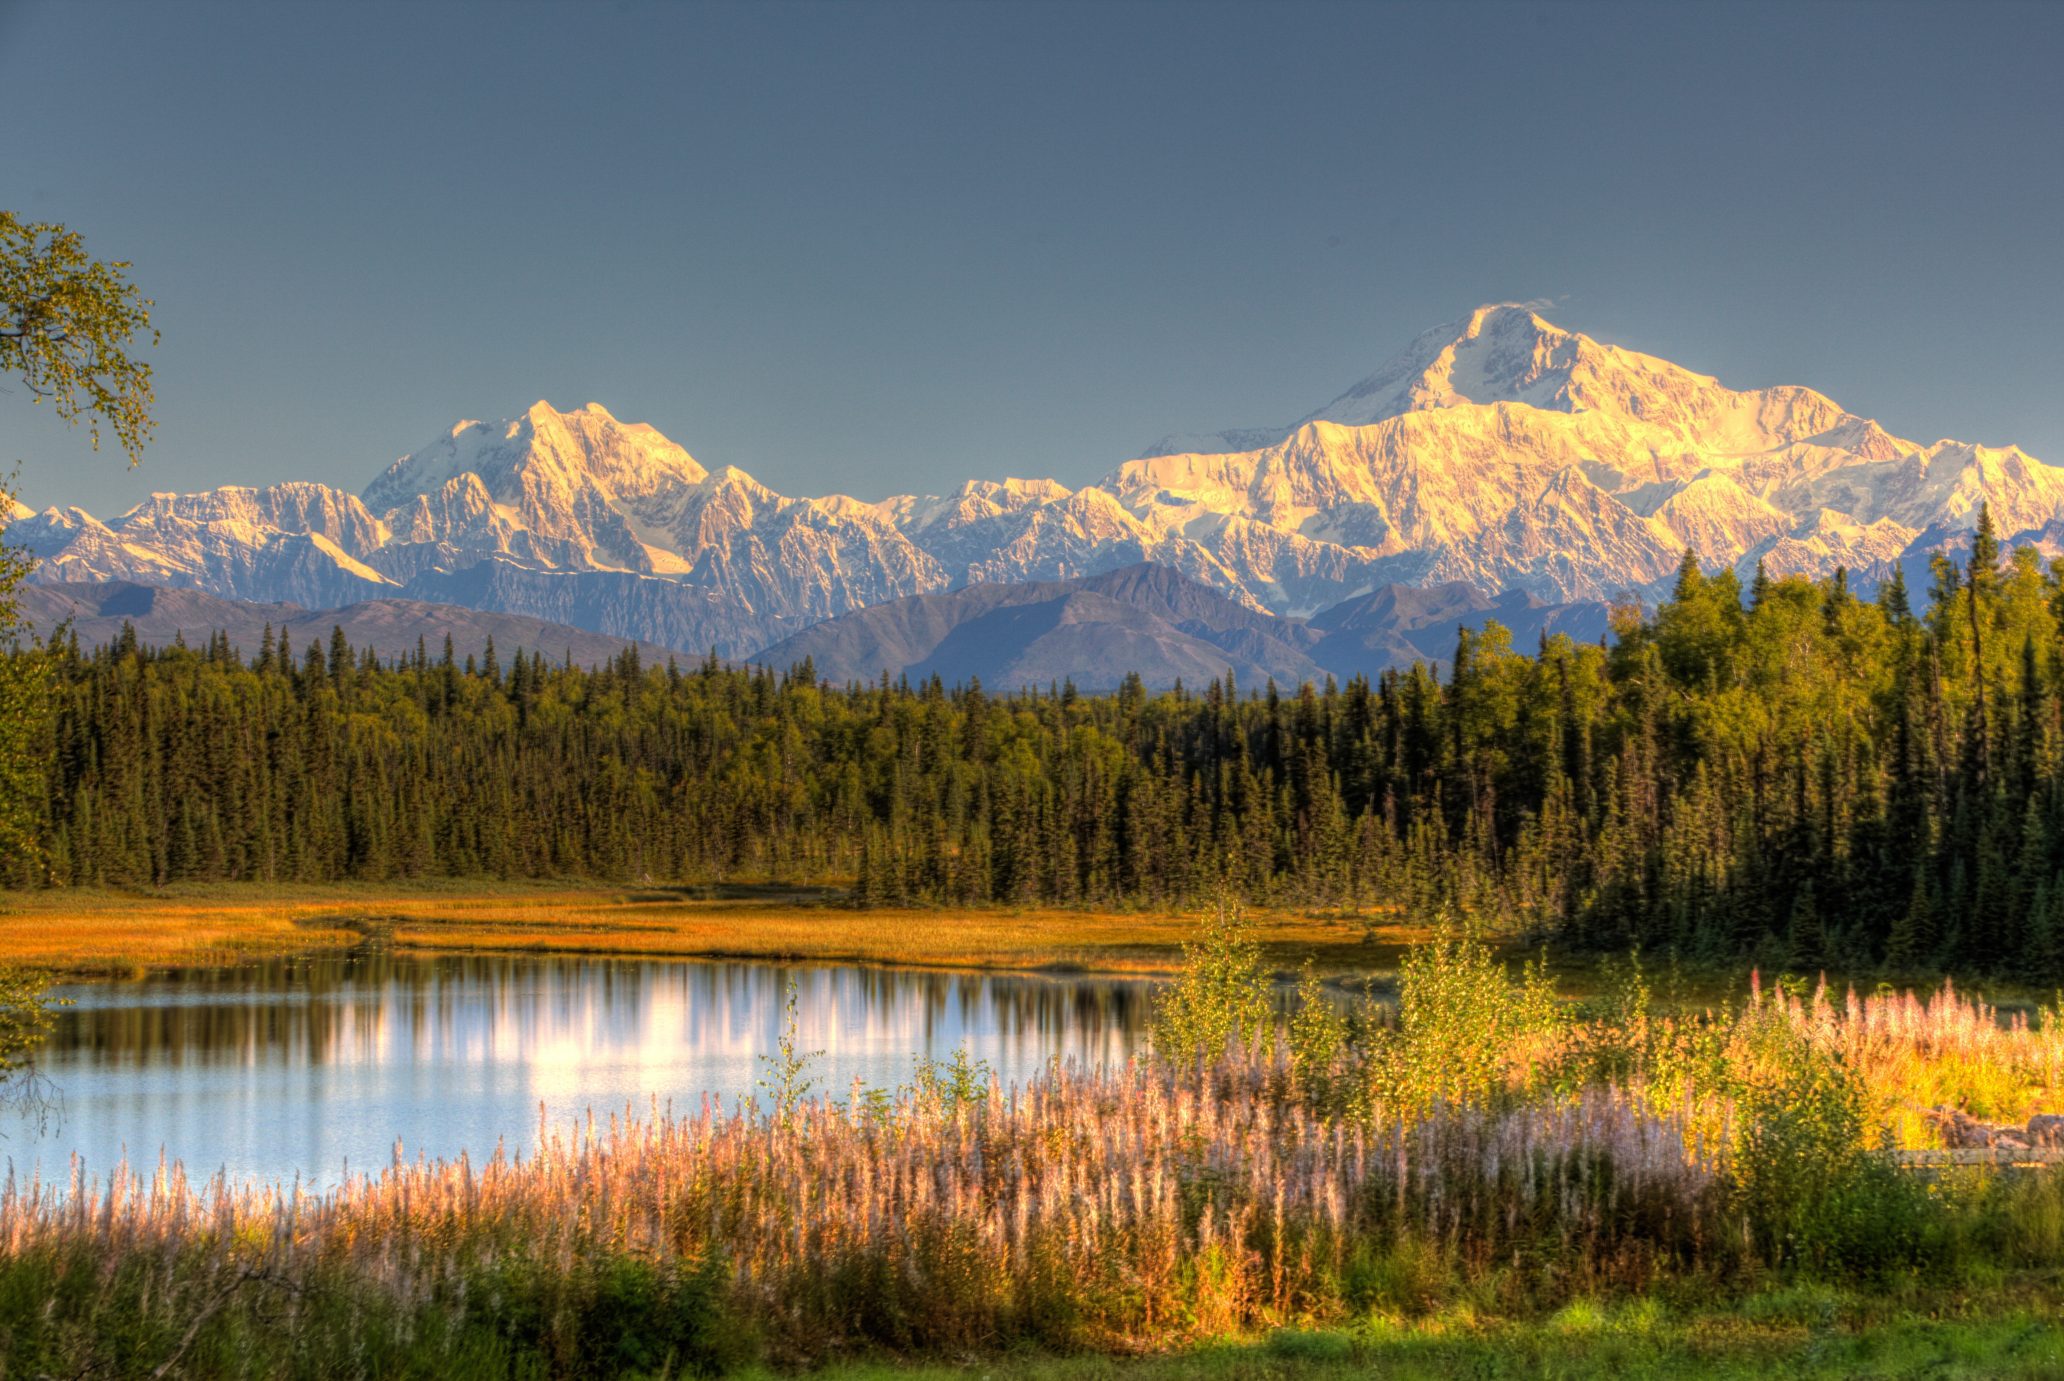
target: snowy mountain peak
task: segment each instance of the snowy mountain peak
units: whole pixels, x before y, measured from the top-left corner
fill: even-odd
[[[1526,304],[1483,305],[1459,320],[1424,333],[1368,377],[1302,419],[1299,425],[1320,421],[1360,428],[1419,413],[1470,407],[1520,406],[1540,413],[1587,414],[1627,442],[1650,441],[1664,454],[1682,448],[1753,451],[1800,443],[1826,433],[1826,445],[1840,447],[1852,439],[1880,459],[1890,455],[1900,443],[1811,389],[1788,386],[1739,392],[1669,361],[1559,328]]]
[[[648,426],[622,424],[598,403],[564,413],[542,399],[517,418],[495,423],[463,422],[427,446],[396,461],[365,490],[365,502],[375,512],[385,512],[418,495],[433,494],[458,474],[477,474],[498,501],[509,502],[526,493],[569,486],[596,486],[613,495],[645,495],[662,489],[691,487],[705,479],[706,471],[687,452]]]
[[[1811,389],[1787,386],[1738,392],[1674,363],[1557,327],[1524,302],[1482,305],[1461,318],[1422,333],[1371,374],[1293,425],[1174,434],[1142,452],[1141,459],[1173,454],[1245,453],[1270,447],[1315,422],[1358,428],[1425,413],[1506,405],[1541,413],[1592,416],[1591,428],[1618,432],[1608,450],[1624,451],[1652,445],[1660,454],[1716,448],[1747,453],[1817,440],[1831,449],[1847,449],[1852,441],[1874,460],[1919,448],[1890,437],[1866,419],[1853,416]]]
[[[541,420],[561,420],[575,418],[583,415],[613,424],[618,422],[603,404],[591,400],[579,408],[564,413],[555,408],[548,400],[540,399],[528,408],[525,415],[534,422]]]
[[[1411,411],[1474,402],[1525,401],[1538,406],[1549,401],[1538,394],[1527,398],[1523,376],[1570,338],[1520,303],[1482,305],[1465,317],[1422,333],[1365,379],[1300,420],[1300,424],[1324,420],[1352,426],[1366,425]]]
[[[1505,402],[1558,412],[1601,411],[1639,415],[1657,410],[1655,405],[1719,389],[1718,381],[1661,360],[1553,326],[1525,303],[1483,305],[1461,320],[1425,333],[1373,374],[1306,418],[1362,427],[1414,411]]]
[[[1422,334],[1380,368],[1298,425],[1177,439],[1079,490],[1048,480],[977,480],[877,501],[784,496],[732,466],[709,470],[649,425],[623,423],[597,402],[564,412],[544,400],[503,421],[461,423],[386,469],[357,497],[311,483],[156,496],[107,526],[80,512],[6,517],[8,536],[43,558],[39,579],[126,579],[312,605],[346,603],[376,589],[563,621],[680,648],[745,656],[819,620],[886,600],[993,582],[1065,579],[1144,561],[1179,571],[1244,605],[1302,617],[1391,584],[1450,583],[1556,602],[1666,592],[1686,546],[1706,564],[1821,574],[1839,564],[1866,583],[1930,533],[1969,529],[1982,503],[2007,535],[2064,524],[2064,472],[2012,448],[1905,441],[1803,386],[1731,389],[1711,376],[1555,326],[1528,304],[1498,303]]]

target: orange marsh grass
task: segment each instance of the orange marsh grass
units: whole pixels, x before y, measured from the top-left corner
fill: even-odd
[[[1014,911],[867,910],[777,907],[730,903],[585,903],[547,912],[515,913],[489,907],[477,919],[452,910],[396,920],[394,943],[416,948],[489,949],[813,960],[980,969],[1071,967],[1108,972],[1172,973],[1181,963],[1180,944],[1195,933],[1191,916],[1032,909]],[[1416,933],[1400,928],[1372,941],[1363,922],[1283,915],[1259,920],[1264,947],[1288,968],[1304,955],[1318,953],[1333,968],[1389,965]]]
[[[657,890],[522,886],[394,889],[230,885],[149,895],[82,889],[10,893],[0,897],[0,964],[83,974],[103,974],[348,945],[373,930],[400,948],[815,960],[979,969],[1079,968],[1107,972],[1169,973],[1181,963],[1180,944],[1195,932],[1189,915],[1056,909],[868,910],[776,900],[707,900]],[[1271,961],[1287,971],[1311,954],[1325,971],[1388,969],[1425,931],[1409,926],[1283,912],[1257,915],[1258,934]]]
[[[304,909],[186,902],[158,903],[147,906],[11,906],[0,910],[0,965],[83,976],[131,975],[154,968],[225,964],[257,957],[343,947],[357,942],[363,936],[324,916]]]

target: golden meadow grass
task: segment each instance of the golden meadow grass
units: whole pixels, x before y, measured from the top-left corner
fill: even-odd
[[[1983,1000],[1965,997],[1948,981],[1930,997],[1884,991],[1864,997],[1851,990],[1837,998],[1823,982],[1808,995],[1778,990],[1762,997],[1816,1045],[1833,1053],[1857,1073],[1875,1101],[1876,1112],[1900,1146],[1934,1145],[1938,1129],[1923,1115],[1930,1110],[1950,1107],[1987,1122],[2022,1123],[2033,1113],[2064,1110],[2064,1026],[2058,1007],[2005,1014]]]
[[[1520,1314],[1670,1288],[1726,1292],[1805,1270],[1854,1281],[1958,1281],[1961,1272],[2064,1269],[2064,1175],[1972,1172],[1921,1179],[1875,1157],[1881,1114],[1919,1096],[2033,1107],[2056,1097],[2061,1037],[1947,993],[1932,999],[1775,995],[1701,1018],[1579,1012],[1550,1032],[1504,1024],[1509,1043],[1475,1064],[1487,1082],[1426,1104],[1408,1095],[1455,1031],[1414,1032],[1404,1018],[1363,1032],[1364,1062],[1335,1049],[1324,1075],[1380,1085],[1384,1096],[1349,1110],[1280,1039],[1205,1062],[1150,1059],[1108,1072],[1058,1068],[1025,1086],[1003,1089],[973,1070],[919,1070],[897,1095],[853,1091],[682,1111],[652,1108],[576,1128],[545,1128],[530,1155],[395,1166],[321,1196],[282,1186],[192,1185],[176,1166],[54,1183],[10,1181],[0,1193],[0,1325],[20,1372],[149,1371],[170,1359],[192,1374],[678,1375],[760,1358],[787,1365],[858,1355],[969,1357],[1011,1347],[1134,1352],[1271,1329],[1467,1307]],[[1463,953],[1433,979],[1465,1016],[1510,997]],[[1866,1080],[1874,1109],[1851,1126],[1829,1071]]]
[[[0,912],[0,965],[74,975],[128,975],[155,968],[232,963],[261,956],[349,946],[364,938],[341,917],[318,905],[95,897],[89,900],[62,893],[16,894]]]
[[[1072,967],[1109,972],[1170,972],[1180,961],[1180,943],[1195,931],[1195,918],[1167,913],[1126,913],[1063,909],[867,910],[775,900],[704,900],[652,890],[513,886],[398,890],[239,886],[149,895],[82,889],[12,893],[0,901],[0,964],[86,974],[111,973],[352,944],[372,930],[397,947],[432,950],[485,950],[692,957],[779,958],[983,969]],[[1424,929],[1354,917],[1319,917],[1286,912],[1262,914],[1256,922],[1267,952],[1286,969],[1312,954],[1330,971],[1388,969]]]

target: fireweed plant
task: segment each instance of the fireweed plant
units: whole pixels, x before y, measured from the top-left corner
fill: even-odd
[[[1273,1018],[1273,983],[1236,908],[1219,907],[1155,1012],[1152,1052],[1120,1068],[1057,1067],[1009,1085],[967,1054],[918,1066],[906,1088],[837,1096],[812,1089],[791,1008],[765,1098],[541,1130],[528,1155],[396,1164],[330,1192],[191,1181],[177,1165],[0,1187],[0,1350],[10,1374],[688,1376],[759,1362],[792,1367],[857,1355],[964,1357],[1014,1348],[1138,1351],[1257,1330],[1464,1309],[1543,1317],[1588,1301],[1748,1290],[1770,1281],[1943,1285],[2064,1267],[2064,1180],[2056,1170],[1915,1172],[1889,1154],[1933,1134],[1921,1110],[1945,1103],[2012,1116],[2058,1105],[2064,1043],[2054,1011],[2012,1021],[1946,988],[1932,997],[1756,988],[1739,1004],[1692,1014],[1656,1010],[1639,963],[1628,961],[1601,998],[1562,1002],[1540,963],[1511,971],[1480,938],[1446,927],[1400,968],[1395,1005],[1345,1004],[1307,969],[1287,1021]]]

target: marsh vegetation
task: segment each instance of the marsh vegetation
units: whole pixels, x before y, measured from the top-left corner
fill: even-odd
[[[1258,1357],[1315,1368],[1363,1356],[1387,1328],[1433,1369],[1444,1346],[1508,1347],[1517,1322],[1626,1334],[1642,1317],[1659,1348],[1694,1296],[1755,1305],[1773,1290],[1940,1302],[1982,1285],[2001,1311],[2040,1306],[2064,1264],[2064,1177],[2057,1169],[1909,1168],[1892,1153],[1939,1135],[1923,1110],[1947,1103],[2009,1120],[2052,1105],[2064,1080],[2064,1035],[2053,1011],[2011,1020],[1958,993],[1845,995],[1775,985],[1722,1008],[1667,1011],[1637,964],[1581,1004],[1561,1000],[1545,970],[1512,971],[1468,934],[1444,930],[1403,965],[1395,1008],[1298,1005],[1286,1023],[1265,1019],[1253,936],[1222,912],[1157,1006],[1154,1051],[1117,1067],[1060,1067],[1010,1082],[969,1056],[920,1062],[897,1089],[816,1087],[809,1049],[792,1039],[753,1099],[683,1115],[610,1120],[549,1135],[524,1157],[401,1163],[329,1193],[190,1182],[176,1166],[87,1182],[13,1183],[0,1201],[0,1337],[23,1373],[172,1369],[207,1375],[666,1375],[871,1357],[959,1359],[1016,1350],[1133,1354],[1256,1336],[1280,1338]],[[2054,1353],[2055,1329],[2040,1324],[2020,1345]]]

